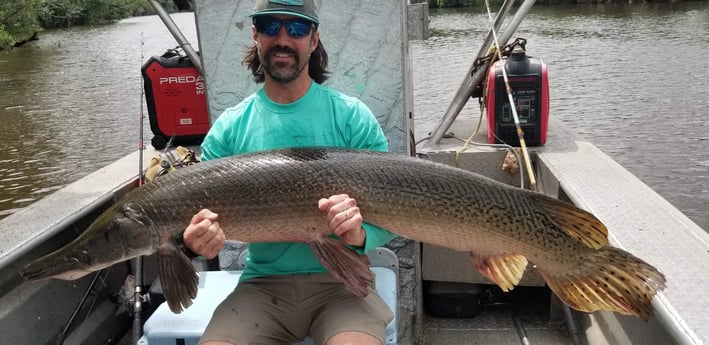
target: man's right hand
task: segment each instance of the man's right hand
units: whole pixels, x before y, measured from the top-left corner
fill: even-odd
[[[210,259],[216,257],[224,245],[225,241],[225,234],[217,221],[219,215],[207,209],[203,209],[196,213],[192,218],[190,223],[183,234],[183,239],[185,246],[195,253]]]

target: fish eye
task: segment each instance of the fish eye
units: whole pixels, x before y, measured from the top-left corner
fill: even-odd
[[[90,257],[88,252],[84,250],[78,253],[77,258],[80,262],[85,263],[89,263],[90,261]]]

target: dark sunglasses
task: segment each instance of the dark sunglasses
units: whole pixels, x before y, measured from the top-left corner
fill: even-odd
[[[301,38],[306,36],[310,33],[311,29],[317,29],[317,25],[314,23],[304,19],[298,18],[292,18],[284,20],[269,16],[258,16],[253,18],[253,23],[256,28],[257,32],[269,36],[276,36],[279,32],[282,26],[285,26],[286,33],[291,37],[296,38]]]

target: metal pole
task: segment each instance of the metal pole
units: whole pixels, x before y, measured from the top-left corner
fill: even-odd
[[[187,40],[178,27],[160,4],[155,0],[149,0],[149,2],[165,25],[189,58],[197,70],[203,75],[204,75],[200,57]]]
[[[496,33],[500,28],[504,20],[508,14],[513,5],[516,0],[505,0],[505,2],[503,3],[499,13],[497,15],[493,27],[488,33],[486,37],[477,54],[476,58],[479,58],[485,55],[489,52],[489,49],[493,42],[493,29]],[[467,74],[471,76],[471,73]]]
[[[470,67],[462,83],[456,93],[444,116],[438,122],[434,128],[431,139],[435,145],[439,143],[444,134],[450,127],[472,93],[474,87],[480,83],[484,74],[480,73],[472,74],[475,67],[473,63]],[[506,0],[503,4],[501,10],[496,17],[494,29],[489,31],[474,60],[486,55],[493,40],[493,30],[498,31],[515,0]],[[478,71],[486,71],[489,63],[486,62]]]
[[[487,62],[471,76],[473,68],[472,66],[455,95],[445,114],[439,121],[432,132],[430,141],[435,144],[439,144],[445,133],[450,127],[470,97],[475,86],[481,83],[487,70]],[[500,39],[500,44],[505,44],[511,37],[523,19],[527,14],[536,0],[525,0],[515,14]],[[487,42],[492,40],[492,29],[488,35],[483,46],[482,53],[486,50],[489,45]],[[504,12],[500,12],[499,16],[504,14]]]
[[[533,6],[536,0],[525,0],[520,6],[515,15],[510,22],[503,33],[500,37],[500,41],[505,43],[509,41],[521,22],[526,16],[529,12]]]

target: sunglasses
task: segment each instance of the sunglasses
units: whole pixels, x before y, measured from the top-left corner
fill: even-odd
[[[292,18],[284,20],[269,16],[258,16],[253,18],[253,23],[256,28],[257,32],[269,36],[276,36],[279,32],[282,26],[285,26],[286,33],[293,38],[301,38],[306,36],[310,33],[311,29],[316,29],[317,25],[307,20],[299,18]]]

